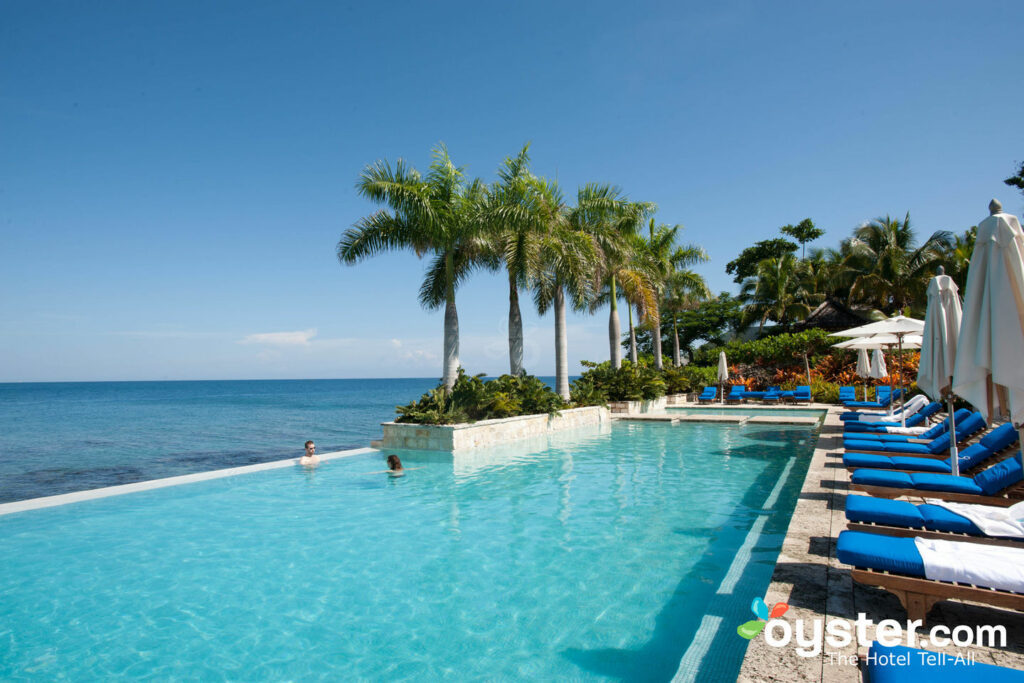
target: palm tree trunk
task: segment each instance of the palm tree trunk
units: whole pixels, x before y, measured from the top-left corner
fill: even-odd
[[[567,345],[566,334],[566,310],[564,294],[562,287],[558,285],[554,297],[556,381],[556,392],[566,401],[570,401],[570,394],[568,376]]]
[[[673,362],[676,367],[681,367],[681,362],[680,347],[678,333],[677,322],[673,314],[673,331],[674,335],[673,356]]]
[[[630,358],[631,362],[635,367],[638,363],[636,338],[632,312],[632,306],[628,304],[628,319],[629,327],[630,349]]]
[[[621,331],[620,322],[617,309],[617,295],[614,275],[610,281],[610,292],[611,296],[609,326],[610,358],[612,368],[618,370],[621,366],[621,358],[620,345]]]
[[[453,254],[449,250],[446,254],[446,300],[444,326],[444,351],[443,380],[446,393],[450,393],[458,376],[459,360],[459,338],[458,319],[455,301],[454,270]]]
[[[510,374],[514,376],[520,376],[524,374],[523,363],[523,349],[524,343],[522,321],[517,288],[511,273],[509,279],[509,310],[508,331],[510,366]]]
[[[660,321],[660,313],[657,309],[653,309],[650,319],[652,326],[652,338],[655,366],[659,371],[663,370],[662,343]]]

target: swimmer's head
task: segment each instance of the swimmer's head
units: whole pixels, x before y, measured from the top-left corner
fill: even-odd
[[[387,464],[390,470],[396,471],[403,469],[402,463],[397,455],[393,454],[387,457]]]

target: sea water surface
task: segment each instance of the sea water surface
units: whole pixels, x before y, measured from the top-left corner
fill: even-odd
[[[320,452],[365,447],[381,434],[379,423],[393,419],[395,406],[413,401],[439,381],[432,378],[382,379],[37,383],[0,383],[0,503],[301,456],[304,440],[314,439]]]

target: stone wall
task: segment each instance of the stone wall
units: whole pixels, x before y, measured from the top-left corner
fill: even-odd
[[[564,410],[552,416],[544,414],[483,421],[474,423],[454,425],[424,425],[389,422],[382,423],[383,437],[379,443],[380,449],[411,449],[418,450],[451,451],[494,445],[544,435],[553,432],[599,425],[607,425],[611,419],[608,409],[604,407],[586,407]]]
[[[612,413],[639,414],[657,412],[663,412],[667,403],[667,397],[664,396],[657,399],[642,401],[624,401],[610,402],[609,407]]]

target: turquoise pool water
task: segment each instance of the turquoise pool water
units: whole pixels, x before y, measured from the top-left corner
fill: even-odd
[[[745,407],[722,405],[724,406],[667,406],[666,411],[674,415],[697,415],[720,414],[735,416],[759,416],[778,415],[796,417],[811,417],[820,418],[825,414],[826,410],[807,408],[795,408]]]
[[[0,516],[0,680],[135,678],[214,680],[494,680],[669,680],[679,671],[699,680],[735,680],[747,643],[734,631],[749,615],[750,600],[764,594],[809,460],[815,433],[804,426],[620,424],[608,430],[563,435],[544,448],[507,447],[483,451],[453,463],[450,455],[405,452],[407,476],[393,479],[382,473],[382,453],[328,461],[313,473],[288,468]]]

